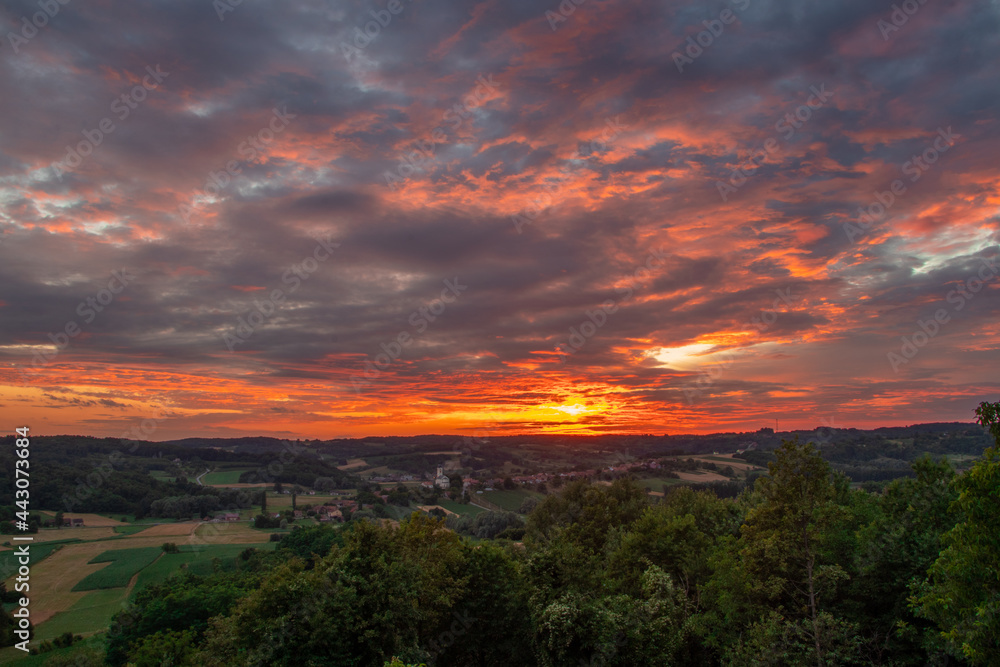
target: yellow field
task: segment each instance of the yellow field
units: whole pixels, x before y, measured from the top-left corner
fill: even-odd
[[[90,541],[67,544],[31,568],[29,596],[33,623],[38,626],[59,612],[67,611],[89,592],[72,592],[72,588],[86,576],[107,566],[107,563],[87,563],[92,559],[107,550],[146,547],[159,547],[165,542],[172,542],[178,545],[230,544],[259,543],[267,541],[268,532],[251,530],[248,523],[218,524],[186,521],[175,523],[154,525],[141,532],[111,540]],[[74,538],[94,540],[115,535],[112,526],[121,524],[113,520],[105,520],[110,522],[108,526],[70,529],[42,529],[35,537],[35,542]],[[14,590],[14,576],[6,581],[8,590]],[[130,583],[127,593],[135,583],[135,576]]]

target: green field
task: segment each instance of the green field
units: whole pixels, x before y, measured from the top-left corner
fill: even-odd
[[[446,499],[442,500],[439,500],[437,504],[446,509],[462,516],[467,515],[474,518],[477,515],[488,510],[474,505],[460,503]]]
[[[526,498],[533,497],[540,501],[545,498],[544,494],[538,492],[525,490],[506,490],[502,491],[494,491],[484,492],[481,497],[499,506],[507,511],[517,512]]]
[[[680,479],[666,478],[644,478],[636,480],[636,483],[643,487],[648,491],[663,492],[665,485],[673,486],[683,484],[686,482]]]
[[[31,645],[35,645],[35,640],[40,641],[54,638],[66,632],[77,634],[89,633],[108,628],[113,615],[124,609],[126,599],[124,587],[92,591],[75,603],[69,610],[57,613],[50,619],[39,626]]]
[[[74,586],[71,590],[76,591],[82,591],[126,587],[133,576],[152,563],[163,553],[160,547],[145,547],[141,548],[110,550],[102,553],[88,562],[97,563],[109,562],[109,565],[88,575]]]
[[[234,484],[239,483],[239,476],[248,470],[244,468],[239,469],[225,470],[215,472],[211,472],[203,476],[201,480],[204,485],[229,484]]]
[[[251,544],[212,545],[196,549],[186,546],[180,547],[181,551],[175,554],[165,554],[154,563],[145,568],[140,573],[134,591],[138,591],[149,585],[161,583],[173,574],[181,571],[183,566],[188,572],[200,575],[211,574],[213,568],[212,559],[217,558],[224,560],[236,558],[246,549],[251,547],[260,550],[273,550],[277,544],[273,542]]]
[[[29,545],[29,563],[32,567],[48,556],[63,545],[69,543],[82,542],[79,538],[33,544]],[[20,543],[12,543],[14,550],[0,552],[0,573],[13,573],[16,572],[20,564],[15,554]],[[1,578],[6,578],[6,574]]]
[[[114,532],[119,534],[128,535],[132,535],[142,531],[150,527],[149,523],[140,525],[118,526],[114,526]]]
[[[27,655],[13,647],[0,649],[0,664],[16,663],[19,667],[40,667],[47,664],[55,658],[63,658],[94,649],[103,651],[104,635],[96,635],[84,639],[76,643],[71,647],[55,649],[52,651],[37,655]],[[31,640],[30,646],[35,646],[35,640]],[[71,661],[64,664],[73,664]]]

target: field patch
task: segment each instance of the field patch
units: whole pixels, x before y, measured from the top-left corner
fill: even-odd
[[[645,478],[637,480],[637,483],[649,492],[658,492],[662,494],[664,486],[674,486],[682,483],[681,479],[667,478]]]
[[[278,543],[268,543],[216,545],[202,547],[182,546],[177,554],[165,554],[155,562],[140,572],[134,589],[137,592],[148,586],[165,582],[170,576],[186,571],[200,575],[211,574],[213,569],[213,559],[218,558],[223,561],[235,559],[247,548],[256,548],[260,550],[273,550]]]
[[[116,534],[131,535],[141,532],[149,528],[149,525],[128,525],[124,526],[116,526],[112,528]]]
[[[40,562],[67,543],[75,543],[81,541],[78,539],[73,539],[60,542],[49,542],[37,544],[30,544],[29,551],[29,565],[33,566]],[[15,554],[15,548],[0,552],[0,579],[4,578],[8,575],[15,573],[21,564]],[[8,590],[12,590],[11,586]]]
[[[157,547],[143,547],[145,548],[122,549],[105,551],[88,562],[90,564],[107,562],[109,565],[86,576],[73,587],[71,591],[83,591],[126,587],[134,576],[157,559],[163,551]]]
[[[538,492],[523,490],[505,490],[501,491],[484,492],[481,497],[499,506],[506,511],[518,512],[525,499],[529,498],[535,498],[540,501],[546,496]]]
[[[113,615],[123,610],[126,599],[127,588],[115,588],[89,592],[67,610],[56,614],[39,626],[32,642],[55,638],[64,633],[82,634],[99,631],[107,628]]]
[[[194,532],[199,524],[191,522],[164,524],[150,526],[142,532],[142,537],[172,537],[188,535]]]
[[[234,469],[232,470],[226,470],[208,473],[201,478],[202,484],[210,486],[215,486],[233,484],[239,483],[239,477],[248,469]]]
[[[484,508],[470,504],[466,504],[460,503],[446,499],[442,499],[437,503],[444,509],[450,511],[461,516],[466,516],[474,517],[479,514],[486,511]]]

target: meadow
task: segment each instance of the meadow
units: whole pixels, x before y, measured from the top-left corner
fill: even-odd
[[[141,570],[155,561],[161,555],[162,549],[155,547],[109,550],[92,559],[87,563],[110,563],[109,565],[86,576],[73,587],[72,591],[84,591],[124,587],[128,585],[132,578]]]

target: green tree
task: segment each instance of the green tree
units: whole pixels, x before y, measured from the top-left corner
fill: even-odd
[[[1000,403],[984,403],[976,409],[977,420],[991,432],[997,444],[987,449],[979,460],[955,482],[959,496],[954,504],[962,519],[941,539],[945,547],[928,572],[928,579],[912,599],[916,614],[936,622],[950,653],[975,665],[1000,665],[1000,651],[997,642],[1000,633],[1000,505]]]
[[[836,501],[847,491],[844,479],[836,484],[829,467],[810,442],[804,445],[797,441],[787,441],[775,452],[776,460],[769,464],[769,475],[757,481],[737,545],[738,590],[748,597],[743,620],[750,632],[729,651],[729,659],[736,664],[765,659],[762,647],[792,657],[793,664],[838,665],[852,662],[854,628],[827,610],[838,584],[848,577],[836,540],[838,533],[846,522],[846,511]],[[779,640],[785,642],[778,647],[772,643]],[[763,643],[755,643],[755,636]]]
[[[625,591],[638,591],[640,577],[650,565],[659,566],[677,582],[695,606],[700,601],[699,588],[712,572],[707,562],[719,537],[735,532],[738,524],[734,504],[719,499],[709,491],[696,491],[686,486],[672,488],[660,503],[646,508],[636,522],[625,532],[609,554],[609,569],[615,579],[621,581]]]
[[[912,584],[923,579],[941,549],[940,537],[955,525],[958,516],[950,508],[957,495],[954,484],[955,473],[945,458],[938,462],[924,456],[912,465],[916,477],[893,480],[877,499],[877,513],[858,532],[860,548],[857,557],[857,574],[851,584],[852,616],[860,621],[865,654],[870,663],[880,664],[891,658],[898,665],[926,665],[929,659],[928,651],[934,652],[933,624],[914,616],[909,606]]]
[[[308,571],[297,557],[276,570],[228,616],[215,621],[200,657],[206,665],[263,664],[282,666],[318,664],[381,664],[395,656],[410,662],[426,658],[426,645],[445,621],[466,583],[462,573],[463,549],[457,535],[443,528],[442,522],[415,513],[395,527],[365,522],[356,523],[344,538],[344,546],[335,549]]]
[[[442,667],[473,665],[481,667],[505,667],[509,665],[528,665],[534,663],[530,638],[533,631],[530,608],[528,604],[529,592],[514,551],[485,542],[474,546],[466,546],[464,562],[461,574],[467,581],[464,591],[452,606],[452,610],[425,646],[431,653],[433,664]]]

